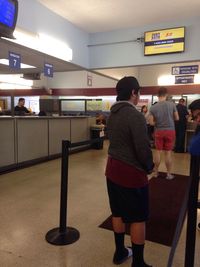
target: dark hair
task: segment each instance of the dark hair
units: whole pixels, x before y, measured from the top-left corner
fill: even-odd
[[[38,116],[47,116],[46,112],[41,110],[38,114]]]
[[[146,108],[147,110],[147,106],[145,105],[144,104],[141,108],[141,112],[143,112],[143,109]]]
[[[26,99],[24,98],[19,98],[18,102],[24,101]]]
[[[195,109],[200,109],[200,99],[196,99],[198,100],[195,100],[190,104],[188,108],[192,111],[197,110]]]
[[[126,76],[119,80],[116,86],[117,96],[117,100],[129,100],[131,96],[133,90],[134,90],[134,94],[138,94],[140,87],[138,82],[136,78],[132,76]]]
[[[158,97],[162,97],[167,95],[168,91],[167,92],[167,88],[163,87],[160,87],[158,91],[158,95],[157,93]]]

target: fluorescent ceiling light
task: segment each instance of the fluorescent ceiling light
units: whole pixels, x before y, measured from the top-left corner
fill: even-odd
[[[0,90],[13,90],[13,89],[17,90],[21,89],[23,90],[28,89],[32,89],[32,88],[31,86],[21,85],[16,84],[4,83],[0,82]]]
[[[26,68],[35,68],[37,67],[33,66],[27,64],[21,63],[21,68],[25,69]],[[0,64],[7,65],[8,67],[9,63],[9,60],[7,59],[0,59]]]
[[[31,33],[21,29],[17,27],[14,32],[14,37],[17,39],[9,39],[9,41],[19,44],[43,53],[49,55],[56,57],[68,62],[72,60],[72,49],[68,46],[66,42],[60,40],[56,37],[45,35],[47,34],[39,33]],[[8,38],[4,38],[2,39],[6,39]]]
[[[32,89],[33,83],[33,81],[31,80],[26,80],[21,78],[19,73],[19,75],[0,75],[0,89]]]
[[[194,83],[196,84],[200,84],[200,75],[199,74],[195,74],[194,77]]]

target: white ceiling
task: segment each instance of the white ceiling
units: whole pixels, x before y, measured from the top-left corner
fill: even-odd
[[[72,0],[37,0],[41,3],[54,12],[62,16],[75,25],[90,33],[95,32],[101,32],[119,29],[146,25],[174,21],[191,17],[199,16],[200,6],[200,0],[136,0]]]

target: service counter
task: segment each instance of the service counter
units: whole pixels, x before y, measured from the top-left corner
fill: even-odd
[[[16,162],[16,144],[15,125],[15,119],[11,117],[7,116],[1,116],[0,121],[0,155],[1,153],[0,160],[0,167],[3,166],[14,165]]]
[[[95,117],[75,116],[46,117],[28,116],[23,117],[21,116],[17,117],[1,116],[0,119],[0,148],[1,152],[0,163],[0,171],[8,169],[14,166],[18,166],[33,162],[32,163],[51,158],[61,155],[62,145],[62,140],[70,140],[72,143],[84,141],[90,139],[90,128],[95,122]]]

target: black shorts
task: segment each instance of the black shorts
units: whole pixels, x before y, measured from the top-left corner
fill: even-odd
[[[148,185],[145,186],[141,188],[129,188],[120,186],[107,179],[107,187],[110,205],[112,216],[117,217],[121,217],[124,223],[128,223],[141,222],[147,221],[149,216],[149,194]]]

